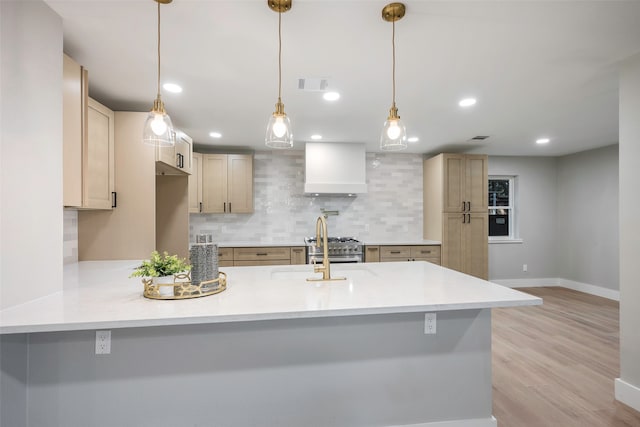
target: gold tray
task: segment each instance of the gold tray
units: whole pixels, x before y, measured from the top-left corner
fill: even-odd
[[[143,294],[146,298],[162,300],[174,300],[195,298],[207,296],[223,292],[227,286],[227,275],[223,272],[219,272],[218,278],[208,281],[203,281],[198,286],[191,283],[190,273],[178,274],[174,275],[174,284],[154,284],[151,278],[147,279],[143,278],[144,290]],[[160,289],[164,287],[173,287],[173,295],[161,295]]]

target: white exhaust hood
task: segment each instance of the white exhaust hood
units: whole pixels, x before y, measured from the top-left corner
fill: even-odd
[[[367,192],[366,175],[366,163],[365,144],[359,143],[342,143],[308,142],[305,146],[305,183],[304,190],[306,194],[343,195],[353,195]]]

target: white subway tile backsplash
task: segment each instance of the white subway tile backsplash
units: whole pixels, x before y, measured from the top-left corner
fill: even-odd
[[[78,215],[77,210],[65,209],[63,213],[63,264],[73,263],[78,261],[78,229],[77,225],[78,219]]]
[[[368,193],[359,195],[355,198],[328,196],[312,197],[304,195],[304,152],[300,151],[255,152],[254,169],[255,212],[251,214],[190,214],[190,238],[192,242],[196,234],[207,233],[212,234],[216,242],[235,241],[253,241],[263,243],[300,240],[315,233],[315,220],[321,213],[320,208],[339,211],[339,215],[328,217],[329,233],[333,236],[354,236],[363,240],[382,241],[414,240],[422,237],[422,154],[380,154],[366,153]],[[380,163],[376,168],[372,165],[374,158],[380,159]]]

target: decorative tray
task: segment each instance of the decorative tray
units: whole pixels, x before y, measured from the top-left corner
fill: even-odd
[[[145,298],[165,300],[174,300],[195,298],[207,296],[223,292],[227,287],[227,277],[224,272],[220,272],[217,279],[201,282],[197,285],[192,284],[191,280],[190,273],[182,273],[174,275],[174,283],[162,284],[153,283],[152,278],[147,279],[143,277],[144,290],[143,294]],[[172,293],[170,288],[174,288]]]

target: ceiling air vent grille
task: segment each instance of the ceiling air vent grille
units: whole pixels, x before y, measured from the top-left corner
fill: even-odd
[[[470,139],[472,140],[481,141],[486,139],[490,137],[488,136],[478,135],[480,136],[476,136],[472,138]]]
[[[298,78],[298,89],[305,91],[311,91],[313,92],[324,91],[329,87],[329,83],[327,78]]]

